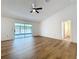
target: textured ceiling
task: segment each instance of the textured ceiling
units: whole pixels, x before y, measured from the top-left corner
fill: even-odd
[[[76,3],[76,0],[45,0],[47,1],[43,0],[2,0],[1,3],[1,8],[2,16],[12,17],[18,19],[28,20],[33,21],[39,21],[44,20],[50,16],[61,10],[70,5]],[[39,7],[43,7],[43,10],[38,11],[41,13],[37,14],[39,13],[30,13],[30,11],[32,7],[31,4],[35,1],[36,2],[36,6]]]

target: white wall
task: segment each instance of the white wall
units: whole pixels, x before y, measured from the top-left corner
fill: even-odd
[[[15,38],[13,36],[14,26],[13,22],[14,24],[13,20],[12,20],[8,18],[2,17],[1,20],[1,40],[6,40]]]
[[[72,4],[74,5],[71,5],[63,9],[50,17],[40,23],[42,25],[40,27],[41,31],[40,32],[42,33],[39,33],[43,36],[50,37],[51,38],[62,39],[62,25],[61,25],[63,21],[70,20],[72,21],[72,38],[73,42],[77,42],[77,37],[76,39],[77,34],[76,36],[77,32],[76,33],[77,29],[77,25],[76,27],[77,21],[77,15],[76,8],[77,10],[76,5],[77,4]]]
[[[6,17],[1,17],[1,39],[2,41],[7,40],[14,39],[14,24],[17,23],[25,23],[32,24],[33,28],[32,26],[33,36],[39,35],[39,23],[37,22],[31,22],[27,21],[17,20],[12,18]]]

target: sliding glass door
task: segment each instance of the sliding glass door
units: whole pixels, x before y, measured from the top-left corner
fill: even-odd
[[[32,36],[32,25],[31,24],[27,24],[15,23],[15,38],[23,38],[27,37]]]

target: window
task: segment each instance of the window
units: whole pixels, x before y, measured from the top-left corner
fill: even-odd
[[[15,23],[15,38],[22,38],[30,36],[32,36],[32,25],[30,24],[25,24]]]

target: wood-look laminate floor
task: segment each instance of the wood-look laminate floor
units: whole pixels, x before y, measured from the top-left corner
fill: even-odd
[[[69,42],[60,40],[53,39],[44,37],[27,37],[29,38],[18,39],[11,41],[6,41],[2,42],[1,47],[1,59],[76,59],[76,44],[74,43]]]

